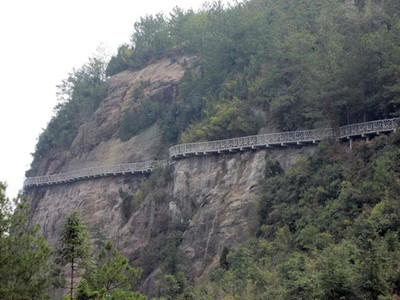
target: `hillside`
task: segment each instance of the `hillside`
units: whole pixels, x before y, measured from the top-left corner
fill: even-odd
[[[203,156],[192,156],[155,169],[151,174],[122,175],[96,178],[64,184],[33,188],[26,191],[31,204],[30,224],[37,224],[50,246],[55,246],[65,217],[74,209],[81,215],[97,252],[109,239],[135,267],[142,267],[143,273],[137,287],[150,298],[164,296],[168,299],[392,299],[400,294],[399,247],[399,134],[394,134],[355,140],[353,149],[334,139],[324,141],[320,144]],[[62,83],[55,115],[39,139],[27,177],[49,175],[85,168],[168,158],[168,147],[178,143],[216,140],[270,132],[332,127],[334,133],[343,125],[399,116],[400,56],[400,4],[396,1],[305,1],[252,0],[225,7],[216,1],[198,12],[176,9],[168,18],[162,15],[148,16],[136,23],[130,44],[122,45],[108,63],[94,57]]]

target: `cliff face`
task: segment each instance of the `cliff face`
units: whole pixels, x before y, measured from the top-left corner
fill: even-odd
[[[150,296],[157,295],[158,277],[160,266],[160,253],[170,233],[177,230],[182,233],[179,250],[182,254],[182,265],[190,279],[199,280],[217,265],[224,245],[230,248],[248,238],[257,223],[257,203],[264,174],[266,156],[275,157],[285,169],[301,155],[306,155],[313,151],[312,147],[277,149],[210,156],[186,158],[176,161],[172,167],[170,177],[147,194],[143,201],[127,214],[124,195],[133,195],[139,187],[144,175],[132,175],[98,178],[60,185],[31,189],[28,194],[32,204],[32,223],[39,224],[44,235],[52,247],[56,244],[60,227],[71,210],[76,209],[82,216],[95,246],[110,239],[121,252],[129,258],[133,264],[144,268],[142,291]],[[166,59],[137,72],[125,71],[111,78],[108,87],[108,96],[89,120],[82,125],[69,150],[54,154],[41,162],[38,175],[52,174],[87,167],[112,164],[143,161],[156,158],[163,152],[159,129],[156,124],[126,142],[120,141],[118,133],[119,123],[125,110],[136,103],[132,95],[135,88],[142,81],[150,82],[145,89],[145,94],[154,100],[164,103],[173,101],[177,84],[184,71],[180,65],[184,58],[172,63]]]
[[[128,108],[140,105],[141,99],[135,99],[135,90],[143,86],[145,95],[152,100],[160,102],[162,105],[172,101],[175,93],[177,84],[184,73],[184,69],[181,65],[187,58],[182,58],[174,63],[168,60],[163,60],[136,72],[124,71],[110,78],[107,88],[107,96],[90,118],[81,125],[78,132],[69,149],[64,151],[60,151],[42,160],[39,165],[37,175],[45,175],[63,172],[76,169],[100,165],[107,165],[128,162],[142,161],[155,158],[159,154],[160,130],[155,126],[125,142],[121,141],[119,137],[119,129],[124,113]]]

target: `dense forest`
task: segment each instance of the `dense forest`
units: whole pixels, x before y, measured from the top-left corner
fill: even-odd
[[[164,56],[191,55],[197,58],[196,62],[187,72],[180,85],[178,99],[161,118],[165,136],[168,142],[206,140],[247,134],[257,131],[261,125],[245,109],[251,107],[253,111],[260,110],[264,112],[277,123],[280,130],[308,129],[323,125],[334,126],[361,121],[389,117],[396,114],[398,109],[399,35],[399,1],[297,1],[254,0],[244,2],[224,8],[221,3],[215,2],[199,12],[176,10],[168,17],[161,15],[145,17],[136,24],[131,43],[120,47],[107,66],[106,73],[111,75],[128,68],[138,69]],[[232,108],[226,113],[226,107]]]
[[[194,57],[179,85],[179,92],[171,105],[161,111],[157,104],[145,99],[141,108],[127,112],[121,125],[121,139],[126,140],[157,121],[162,129],[166,144],[234,137],[256,133],[266,122],[274,124],[277,130],[311,129],[322,126],[333,127],[357,122],[397,116],[399,108],[400,75],[400,3],[395,0],[320,1],[310,0],[251,0],[224,7],[220,2],[213,2],[197,12],[176,8],[168,17],[161,14],[145,17],[136,23],[130,43],[121,46],[108,63],[96,58],[92,59],[80,69],[74,71],[59,87],[60,102],[57,106],[55,115],[39,139],[34,156],[34,163],[53,149],[68,147],[84,119],[89,117],[105,96],[106,78],[127,69],[137,70],[166,56],[173,59],[179,56]],[[139,88],[135,97],[143,98]]]
[[[259,210],[260,224],[248,242],[230,251],[221,254],[220,267],[210,275],[208,283],[193,290],[187,289],[181,293],[193,294],[194,299],[349,299],[398,299],[400,292],[400,204],[399,200],[400,190],[399,178],[400,174],[400,134],[395,134],[389,137],[385,136],[376,139],[370,144],[361,142],[351,151],[345,151],[344,146],[329,142],[321,144],[313,157],[301,159],[284,173],[277,161],[267,158],[264,193],[259,199]]]
[[[60,101],[55,110],[55,115],[40,137],[34,154],[33,169],[41,158],[70,145],[79,127],[96,109],[105,97],[108,78],[125,70],[138,70],[162,58],[191,57],[174,101],[162,110],[158,103],[145,98],[140,88],[135,93],[137,98],[142,99],[140,107],[126,111],[120,127],[120,139],[127,140],[156,122],[162,130],[165,146],[176,143],[219,139],[253,134],[267,124],[282,131],[323,127],[334,127],[363,121],[400,116],[400,2],[396,0],[249,0],[226,6],[216,1],[197,11],[176,8],[169,16],[159,14],[145,17],[136,23],[130,42],[121,46],[108,63],[96,57],[70,75],[59,87]],[[246,243],[233,249],[225,248],[220,258],[220,267],[213,271],[205,282],[195,285],[187,281],[179,259],[179,232],[172,236],[163,250],[163,261],[165,272],[163,291],[164,299],[228,300],[241,299],[398,299],[400,292],[400,135],[382,136],[369,143],[358,143],[351,152],[332,140],[320,144],[313,158],[303,157],[285,172],[276,160],[267,157],[265,188],[258,204],[259,225]],[[112,245],[106,245],[103,256],[81,284],[78,291],[80,299],[99,299],[113,293],[105,290],[101,278],[108,251],[112,251]],[[0,194],[0,242],[11,248],[9,231],[21,230],[18,224],[7,223],[12,219],[4,194]],[[25,238],[42,253],[33,260],[44,267],[35,271],[47,274],[53,269],[49,260],[51,251],[37,233],[37,229],[32,229],[31,237]],[[17,282],[18,274],[3,277],[0,250],[0,296],[21,287],[10,283]],[[51,284],[51,279],[35,273],[35,299],[45,298],[43,289]],[[142,299],[142,295],[132,292],[134,286],[126,285],[114,292],[129,299]],[[141,273],[125,263],[124,267],[136,278]],[[146,189],[155,188],[154,178],[150,177]],[[125,260],[114,251],[121,264]]]

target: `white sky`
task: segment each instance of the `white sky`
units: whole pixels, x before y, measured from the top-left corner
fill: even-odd
[[[56,102],[56,88],[72,69],[80,67],[102,42],[113,51],[122,43],[128,42],[133,29],[133,25],[141,16],[163,12],[167,14],[175,7],[199,9],[204,0],[130,0],[48,0],[5,0],[0,2],[0,139],[0,180],[8,184],[7,195],[14,198],[22,186],[25,171],[29,168],[38,136],[46,126],[52,115],[52,110]]]

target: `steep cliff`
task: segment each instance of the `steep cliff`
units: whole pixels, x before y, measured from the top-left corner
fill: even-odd
[[[163,249],[171,232],[181,232],[178,251],[183,255],[180,263],[190,280],[200,280],[217,265],[223,247],[231,248],[247,239],[257,224],[257,203],[264,174],[266,156],[275,157],[284,169],[301,155],[306,155],[313,151],[312,147],[275,149],[221,155],[187,158],[176,161],[170,169],[159,174],[153,187],[134,205],[128,201],[134,201],[133,196],[142,185],[142,179],[148,175],[131,175],[97,178],[66,184],[30,189],[28,195],[32,204],[31,222],[40,225],[43,233],[51,246],[56,244],[60,227],[66,217],[74,208],[82,215],[95,247],[110,239],[121,252],[129,258],[133,264],[144,269],[142,284],[142,291],[151,296],[158,295],[158,283]],[[162,145],[160,129],[156,124],[125,142],[121,141],[118,131],[124,110],[141,103],[132,96],[135,88],[142,82],[147,82],[144,92],[147,97],[162,104],[172,102],[177,91],[177,85],[185,70],[181,65],[185,57],[175,62],[163,60],[136,72],[125,71],[110,78],[108,85],[108,95],[88,121],[84,122],[68,150],[56,153],[40,162],[38,175],[53,174],[88,167],[149,160],[165,156],[166,146]]]

